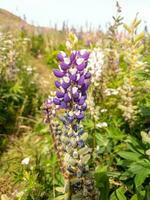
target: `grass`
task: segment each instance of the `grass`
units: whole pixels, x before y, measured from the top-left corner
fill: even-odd
[[[10,199],[13,199],[13,193],[21,189],[21,185],[19,184],[15,184],[14,179],[16,171],[20,168],[21,164],[21,162],[25,157],[32,156],[34,157],[37,152],[38,152],[39,148],[39,144],[41,144],[41,142],[47,142],[48,139],[42,133],[45,133],[45,128],[44,131],[40,129],[35,131],[32,127],[29,127],[21,125],[22,129],[21,130],[23,131],[20,135],[15,137],[14,135],[10,136],[8,140],[9,140],[6,151],[4,152],[0,158],[0,198],[2,194],[6,194]],[[54,81],[54,77],[51,68],[44,64],[44,62],[42,58],[38,59],[33,58],[35,57],[30,57],[29,62],[30,65],[33,66],[36,71],[38,77],[37,78],[41,91],[43,94],[43,96],[47,96],[49,92],[53,90],[53,84],[49,84]],[[36,127],[36,124],[40,123],[44,124],[41,118],[42,113],[41,111],[40,115],[35,118],[33,123],[34,123]],[[49,135],[48,131],[46,129],[46,134],[48,134]]]

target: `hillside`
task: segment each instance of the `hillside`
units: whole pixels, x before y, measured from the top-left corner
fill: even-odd
[[[58,32],[58,31],[51,28],[47,27],[36,26],[29,24],[24,20],[10,12],[4,9],[1,9],[0,7],[0,30],[9,30],[14,31],[19,30],[23,28],[29,32],[38,31],[42,32],[43,33]]]
[[[11,13],[10,12],[3,9],[0,9],[0,29],[3,30],[9,30],[7,29],[15,30],[19,28],[25,27],[26,29],[31,30],[34,28],[33,26],[28,24],[23,20],[19,17]]]

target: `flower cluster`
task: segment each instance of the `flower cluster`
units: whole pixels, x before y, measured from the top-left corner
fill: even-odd
[[[72,195],[72,199],[96,199],[97,194],[94,189],[94,183],[92,178],[89,178],[89,169],[87,163],[91,156],[91,149],[87,146],[86,142],[88,135],[84,130],[80,122],[84,117],[84,113],[87,107],[86,101],[87,95],[87,90],[90,84],[90,80],[91,76],[87,69],[89,54],[86,50],[81,50],[79,51],[72,51],[69,57],[65,52],[60,52],[57,57],[59,61],[59,69],[54,69],[54,75],[59,79],[55,81],[55,85],[57,89],[54,96],[48,99],[44,106],[44,108],[46,115],[46,121],[48,121],[50,125],[55,147],[62,171],[63,174],[67,181],[69,180],[69,185]],[[57,113],[60,108],[62,111]],[[71,192],[66,189],[67,193]]]
[[[120,93],[121,100],[118,106],[122,112],[122,114],[124,118],[127,122],[129,122],[130,126],[131,124],[132,126],[135,121],[137,117],[138,109],[137,105],[135,105],[134,100],[134,88],[129,79],[125,79],[124,82],[123,86],[118,89],[119,91],[119,95]]]
[[[61,53],[57,55],[60,62],[59,69],[55,69],[54,71],[54,75],[59,78],[59,81],[56,81],[55,84],[58,89],[56,92],[56,96],[53,100],[54,104],[58,106],[60,108],[69,110],[72,112],[68,112],[68,118],[67,118],[71,123],[74,119],[79,121],[84,118],[84,110],[85,112],[87,106],[86,105],[85,101],[87,97],[87,96],[86,92],[89,86],[89,82],[91,75],[86,69],[87,63],[89,57],[89,53],[84,50],[80,50],[82,51],[72,51],[70,57],[66,57],[68,56],[63,52],[59,52]]]
[[[94,48],[90,55],[88,65],[87,67],[92,76],[91,77],[91,82],[94,86],[98,86],[99,85],[100,77],[101,77],[104,63],[104,55],[100,48]]]
[[[97,106],[94,100],[95,100],[93,94],[90,92],[88,95],[87,102],[87,106],[90,113],[90,114],[95,121],[97,121],[99,118],[100,110],[100,106]]]

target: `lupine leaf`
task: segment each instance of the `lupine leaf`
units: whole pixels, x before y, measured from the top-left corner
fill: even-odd
[[[114,191],[110,197],[110,200],[127,200],[124,194],[125,193],[125,189],[122,187],[119,188],[115,191]]]
[[[123,151],[121,151],[117,154],[119,154],[119,156],[125,159],[129,160],[136,161],[140,159],[141,154],[133,152]]]
[[[136,194],[132,196],[131,200],[138,200],[137,195]]]
[[[150,173],[150,169],[143,169],[145,170],[141,170],[138,174],[136,174],[134,181],[137,188],[143,184],[146,178],[146,176],[147,178]]]

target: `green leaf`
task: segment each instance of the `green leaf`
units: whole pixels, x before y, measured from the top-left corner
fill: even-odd
[[[124,132],[123,132],[117,127],[109,127],[111,128],[107,128],[108,136],[114,140],[122,140],[125,136]]]
[[[144,170],[146,168],[142,167],[144,166],[139,163],[135,162],[133,162],[129,167],[130,174],[132,172],[134,174],[138,174],[139,172]]]
[[[109,190],[109,180],[107,174],[107,166],[98,166],[95,173],[96,186],[99,188],[100,192],[100,199],[103,200],[108,200]]]
[[[131,200],[138,200],[137,194],[136,194],[132,196]]]
[[[150,173],[150,169],[143,169],[145,170],[141,170],[138,174],[137,173],[134,180],[136,187],[137,188],[142,185],[147,177],[148,177]]]
[[[118,154],[119,156],[125,159],[134,161],[138,161],[140,158],[141,154],[133,152],[124,151],[120,151]]]
[[[119,188],[115,191],[114,191],[110,197],[110,200],[127,200],[124,194],[125,192],[125,191],[124,187],[121,187]]]
[[[146,192],[145,196],[145,200],[150,200],[150,185],[147,185],[145,188]]]
[[[124,187],[120,187],[120,188],[116,190],[116,193],[119,200],[126,200],[125,194],[124,196],[125,191]]]

